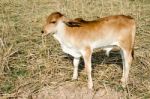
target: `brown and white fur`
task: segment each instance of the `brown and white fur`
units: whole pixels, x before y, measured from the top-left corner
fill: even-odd
[[[110,51],[114,48],[112,47],[106,47],[102,49],[106,51],[106,54],[109,58]],[[78,22],[82,22],[85,23],[89,21],[87,21],[82,18],[75,18],[74,21]]]
[[[124,88],[127,83],[129,72],[129,68],[130,68],[133,57],[132,58],[133,52],[134,43],[135,35],[135,31],[136,27],[135,22],[133,18],[129,16],[119,15],[112,16],[96,19],[98,20],[88,21],[83,20],[81,22],[77,20],[71,20],[66,17],[60,13],[59,12],[55,12],[51,14],[50,14],[48,18],[47,17],[47,22],[42,31],[43,34],[54,33],[54,37],[58,40],[64,52],[69,54],[73,56],[74,57],[73,61],[74,67],[73,75],[72,79],[77,79],[78,75],[78,69],[79,61],[81,56],[83,57],[88,76],[88,86],[91,90],[93,86],[93,85],[91,73],[92,69],[91,64],[91,59],[93,51],[96,48],[107,47],[111,49],[112,47],[116,46],[120,47],[120,50],[123,61],[123,72],[121,80]]]

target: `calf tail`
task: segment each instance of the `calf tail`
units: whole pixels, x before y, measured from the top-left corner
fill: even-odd
[[[131,53],[132,55],[133,60],[134,58],[134,49],[133,48]]]

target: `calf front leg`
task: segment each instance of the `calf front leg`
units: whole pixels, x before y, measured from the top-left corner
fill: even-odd
[[[92,49],[90,47],[86,47],[82,52],[83,57],[86,70],[87,70],[88,80],[88,88],[91,89],[93,88],[93,83],[91,73],[92,70],[91,63]]]
[[[78,67],[80,59],[81,58],[75,58],[74,57],[73,62],[74,67],[72,80],[73,80],[77,79],[78,75]]]

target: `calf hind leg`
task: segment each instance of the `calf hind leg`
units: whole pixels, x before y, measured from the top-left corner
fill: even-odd
[[[110,51],[114,48],[105,48],[103,49],[107,52],[104,53],[108,56],[106,57],[109,57]]]
[[[132,60],[132,50],[124,49],[123,47],[122,52],[122,56],[123,60],[122,58],[123,62],[123,72],[121,80],[123,88],[124,87],[126,87],[128,79],[129,72]]]

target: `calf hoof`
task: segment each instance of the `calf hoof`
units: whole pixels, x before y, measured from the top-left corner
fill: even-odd
[[[88,88],[91,90],[93,90],[93,83],[88,83]]]
[[[123,78],[121,79],[122,87],[125,88],[127,84],[127,81]]]
[[[77,80],[77,78],[72,77],[72,80]]]

